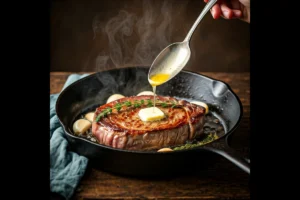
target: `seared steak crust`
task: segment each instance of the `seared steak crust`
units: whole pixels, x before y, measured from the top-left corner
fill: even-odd
[[[138,115],[140,109],[150,106],[149,101],[153,101],[153,96],[149,95],[145,95],[143,96],[135,96],[123,98],[98,107],[95,112],[94,119],[105,110],[112,108],[111,113],[103,117],[98,122],[94,121],[92,125],[92,131],[99,143],[116,148],[132,150],[145,150],[156,149],[174,145],[182,144],[186,141],[194,138],[196,134],[201,134],[204,122],[204,118],[205,108],[195,105],[183,100],[178,100],[174,98],[170,97],[156,96],[156,106],[164,112],[166,116],[164,119],[152,122],[143,122]],[[119,105],[119,111],[113,108]]]

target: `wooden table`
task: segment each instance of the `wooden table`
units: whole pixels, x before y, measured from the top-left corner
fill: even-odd
[[[221,158],[215,165],[206,170],[194,175],[180,175],[171,178],[151,179],[141,179],[129,177],[119,176],[91,168],[87,171],[74,195],[73,199],[199,199],[203,200],[222,199],[250,199],[249,176],[230,162]],[[228,83],[241,100],[244,110],[244,114],[240,126],[232,136],[230,145],[243,155],[249,158],[250,147],[249,143],[250,139],[250,121],[249,117],[250,105],[250,73],[221,73],[199,72],[202,74]],[[58,93],[62,88],[67,78],[71,73],[66,72],[50,72],[50,94]]]

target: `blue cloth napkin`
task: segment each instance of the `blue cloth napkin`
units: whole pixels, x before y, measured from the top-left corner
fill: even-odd
[[[59,94],[51,94],[50,97],[50,188],[51,192],[54,192],[59,194],[67,199],[70,199],[84,174],[87,167],[88,161],[86,157],[81,156],[76,153],[68,151],[68,143],[64,135],[64,131],[62,127],[59,122],[55,109],[56,101]],[[89,74],[78,75],[80,74],[71,74],[68,78],[63,88],[64,89],[69,85],[74,82],[88,75]]]

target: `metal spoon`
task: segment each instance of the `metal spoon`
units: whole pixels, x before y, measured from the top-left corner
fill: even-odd
[[[191,53],[189,45],[189,42],[194,31],[204,16],[211,8],[217,1],[218,0],[210,0],[206,5],[193,25],[187,35],[183,42],[177,42],[172,44],[168,46],[159,53],[152,64],[148,73],[148,80],[151,84],[152,83],[154,82],[150,80],[152,76],[159,74],[168,74],[169,76],[167,79],[159,83],[156,83],[156,85],[159,85],[164,83],[171,79],[179,73],[189,60],[190,58]]]

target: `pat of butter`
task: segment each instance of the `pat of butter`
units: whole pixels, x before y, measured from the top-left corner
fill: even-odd
[[[141,120],[144,121],[154,121],[162,119],[166,116],[164,114],[159,108],[155,107],[151,107],[147,108],[144,108],[140,110],[138,114]]]

